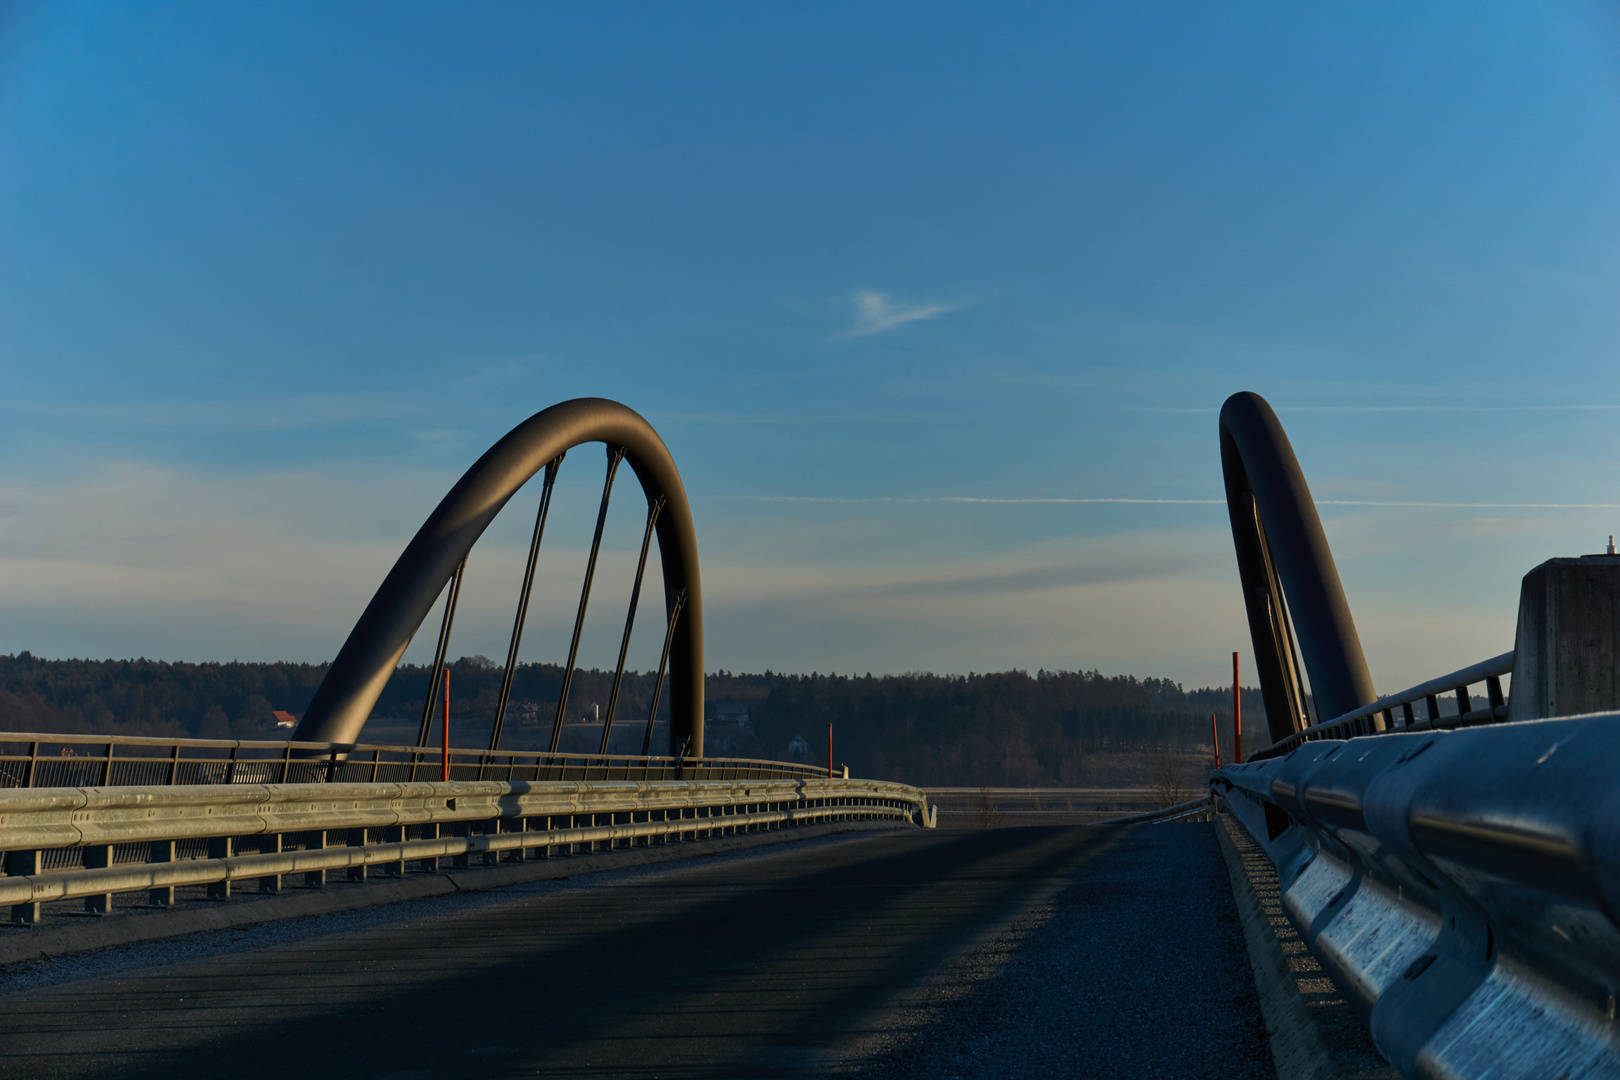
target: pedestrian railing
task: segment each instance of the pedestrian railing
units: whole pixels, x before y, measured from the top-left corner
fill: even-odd
[[[274,741],[181,739],[36,733],[0,733],[0,788],[20,788],[348,782],[411,782],[443,779],[445,765],[438,747]],[[449,780],[545,781],[810,778],[827,776],[826,769],[810,765],[739,758],[698,758],[450,749],[448,767]]]
[[[1416,731],[1488,724],[1509,719],[1508,702],[1502,688],[1501,677],[1511,673],[1515,654],[1511,651],[1388,696],[1334,718],[1303,729],[1252,755],[1250,760],[1264,760],[1287,754],[1305,742],[1327,739],[1335,740],[1400,731]],[[1442,715],[1440,695],[1455,694],[1456,712]],[[1470,693],[1470,687],[1483,683],[1483,693]]]

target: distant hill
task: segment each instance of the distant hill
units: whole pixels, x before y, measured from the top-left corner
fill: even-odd
[[[746,714],[748,722],[728,738],[728,754],[824,761],[827,723],[834,724],[834,759],[860,775],[930,785],[1074,785],[1088,782],[1099,760],[1110,755],[1156,749],[1188,750],[1209,745],[1209,713],[1221,716],[1223,755],[1230,744],[1230,689],[1186,690],[1170,680],[1103,675],[1097,671],[1014,671],[961,676],[918,673],[882,676],[715,672],[706,679],[707,702],[734,717]],[[328,665],[286,663],[177,663],[149,660],[44,660],[25,652],[0,658],[0,730],[223,738],[285,738],[273,721],[274,710],[302,714]],[[548,740],[563,672],[558,664],[523,664],[515,675],[504,745],[535,748]],[[460,745],[483,745],[499,692],[501,669],[486,658],[474,655],[451,664],[452,726]],[[413,741],[429,678],[426,667],[410,665],[399,668],[376,705],[368,732],[379,741]],[[615,725],[615,750],[639,749],[654,681],[651,673],[626,673]],[[608,702],[612,672],[577,670],[570,696],[569,723],[591,720]],[[1264,741],[1264,716],[1258,690],[1244,689],[1245,737],[1253,747]]]

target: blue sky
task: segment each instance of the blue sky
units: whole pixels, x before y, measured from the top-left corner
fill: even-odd
[[[327,659],[404,543],[463,468],[525,415],[570,396],[613,396],[652,419],[682,467],[700,530],[711,668],[881,671],[1081,667],[1218,683],[1231,648],[1248,650],[1220,487],[1215,413],[1228,393],[1254,389],[1277,406],[1317,494],[1379,689],[1399,687],[1511,647],[1519,575],[1546,557],[1594,551],[1619,527],[1620,17],[1600,4],[818,4],[6,4],[0,26],[0,652],[191,659]],[[525,657],[561,659],[600,478],[595,453],[569,458]],[[503,654],[533,495],[523,494],[475,553],[453,653]],[[625,500],[611,522],[609,571],[626,575],[641,513]],[[584,660],[610,664],[622,599],[589,623]]]

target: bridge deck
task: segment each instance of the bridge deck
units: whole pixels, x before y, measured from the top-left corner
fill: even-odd
[[[1236,1080],[1274,1076],[1223,863],[1209,824],[1107,829],[1045,828],[901,831],[840,837],[679,865],[641,868],[279,924],[14,968],[0,980],[0,1075],[39,1077],[218,1075],[328,1077],[754,1077],[824,1075],[875,1077],[1174,1076]]]

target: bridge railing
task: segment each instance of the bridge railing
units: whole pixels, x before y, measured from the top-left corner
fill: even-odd
[[[1512,672],[1515,653],[1511,651],[1377,700],[1352,711],[1308,727],[1251,755],[1251,760],[1265,760],[1286,754],[1308,741],[1337,740],[1402,731],[1415,731],[1463,727],[1505,721],[1510,714],[1500,678]],[[1455,694],[1456,713],[1441,714],[1440,695]],[[1483,683],[1483,693],[1471,693],[1469,688]]]
[[[1620,712],[1453,730],[1398,732],[1372,739],[1314,741],[1291,755],[1226,767],[1211,777],[1212,788],[1270,858],[1279,874],[1282,904],[1310,950],[1368,1022],[1376,1045],[1405,1076],[1496,1077],[1620,1076],[1620,1039],[1615,1003],[1620,991]]]
[[[0,733],[0,789],[19,788],[436,781],[443,779],[442,757],[437,747],[278,741],[179,739],[38,733]],[[690,758],[451,748],[448,779],[459,781],[645,781],[690,779],[733,780],[822,778],[827,770],[813,765],[742,758]]]
[[[82,898],[86,913],[111,912],[114,894],[144,891],[146,906],[174,905],[177,887],[206,886],[208,900],[230,899],[233,887],[278,894],[287,885],[320,888],[336,870],[352,881],[438,871],[446,859],[450,869],[672,843],[740,833],[866,819],[933,826],[925,794],[917,789],[891,782],[800,777],[763,779],[412,782],[61,787],[0,791],[0,850],[7,852],[0,882],[0,905],[10,905],[12,923],[37,923],[44,903]]]

